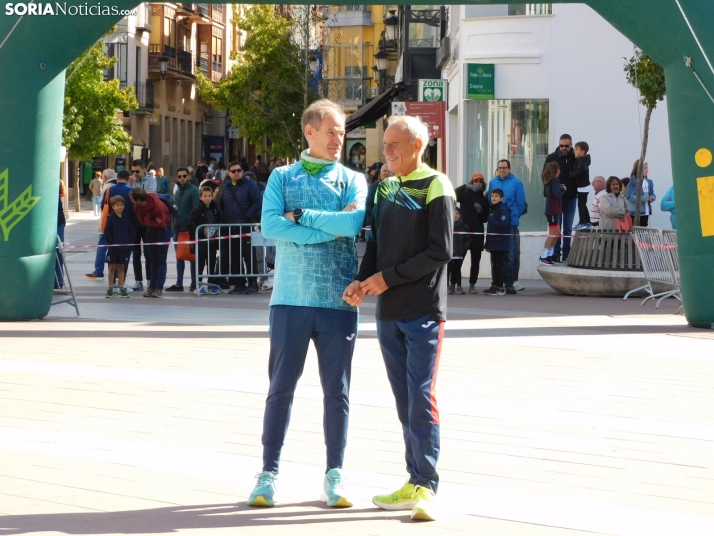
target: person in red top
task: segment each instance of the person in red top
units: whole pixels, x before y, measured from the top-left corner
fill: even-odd
[[[149,284],[147,289],[143,296],[153,298],[161,298],[167,271],[167,258],[172,222],[168,208],[164,202],[154,193],[147,193],[141,188],[133,188],[129,196],[134,206],[134,210],[139,223],[147,227],[145,242],[145,253],[150,262],[151,272],[148,276]]]

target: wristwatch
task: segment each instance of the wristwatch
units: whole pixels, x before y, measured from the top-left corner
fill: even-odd
[[[301,208],[297,208],[292,211],[295,222],[299,224],[299,220],[303,213],[303,211]]]

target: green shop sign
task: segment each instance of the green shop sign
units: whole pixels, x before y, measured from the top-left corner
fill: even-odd
[[[495,98],[495,87],[494,64],[474,64],[468,63],[466,71],[466,98],[471,99],[480,99],[489,100]]]

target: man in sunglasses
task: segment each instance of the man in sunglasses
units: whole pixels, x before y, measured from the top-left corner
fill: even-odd
[[[135,285],[131,288],[135,291],[140,291],[144,290],[143,281],[142,265],[141,261],[142,249],[141,243],[145,242],[145,238],[147,230],[145,225],[137,225],[136,234],[137,232],[133,254],[133,265],[135,280]],[[133,187],[141,188],[148,193],[156,193],[156,178],[147,173],[145,161],[137,159],[132,162],[131,174],[133,181]],[[147,277],[151,275],[151,263],[144,247],[145,265]]]
[[[192,210],[198,206],[200,202],[199,192],[198,188],[189,182],[189,172],[187,167],[180,167],[177,171],[177,184],[178,188],[175,195],[175,202],[181,216],[173,220],[173,238],[174,242],[178,242],[179,238],[179,233],[187,232],[189,227],[189,220]],[[177,280],[175,284],[165,290],[168,292],[184,292],[183,279],[186,261],[177,259]],[[189,262],[191,278],[190,292],[195,291],[196,285],[196,269],[195,262]]]
[[[554,162],[558,163],[560,170],[559,180],[566,188],[562,198],[563,214],[562,216],[561,233],[565,238],[562,239],[562,249],[561,246],[561,239],[558,238],[552,259],[555,262],[565,262],[570,252],[572,228],[575,215],[577,208],[577,186],[575,182],[575,178],[571,177],[571,173],[574,169],[577,160],[575,156],[573,148],[572,137],[568,134],[563,134],[559,140],[559,145],[554,152],[548,155],[545,162],[543,170],[549,162]]]

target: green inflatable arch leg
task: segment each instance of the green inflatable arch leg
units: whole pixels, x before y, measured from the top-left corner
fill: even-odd
[[[25,320],[45,317],[49,310],[52,292],[64,80],[64,69],[114,24],[120,17],[73,16],[19,16],[2,14],[0,20],[0,64],[4,68],[0,80],[0,273],[0,320]],[[585,0],[588,4],[666,69],[668,107],[679,233],[680,264],[685,313],[690,324],[710,328],[714,322],[714,281],[711,276],[714,265],[714,167],[711,156],[714,152],[714,104],[704,88],[714,95],[714,34],[710,30],[714,21],[714,3],[710,0]],[[685,56],[691,57],[701,79],[702,85],[683,61]],[[134,1],[119,0],[113,4],[119,9],[133,9]],[[509,3],[502,0],[460,0],[467,4]],[[66,5],[84,5],[83,1]]]

